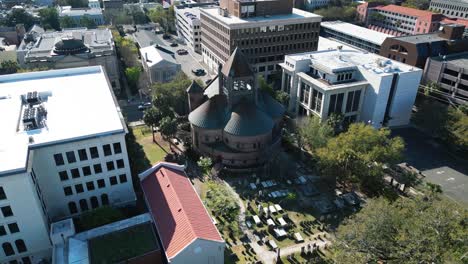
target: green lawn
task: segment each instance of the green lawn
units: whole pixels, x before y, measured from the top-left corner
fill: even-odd
[[[165,149],[163,149],[157,144],[152,141],[152,137],[151,130],[146,126],[140,126],[132,129],[138,144],[142,146],[146,156],[152,165],[160,161],[163,161],[167,151],[169,150],[169,146],[167,142],[162,140],[159,134],[155,135],[158,143]]]
[[[155,236],[154,236],[152,228],[150,224],[143,224],[121,231],[98,237],[89,241],[89,247],[91,263],[107,264],[116,263],[127,260],[127,259],[142,255],[158,248]]]

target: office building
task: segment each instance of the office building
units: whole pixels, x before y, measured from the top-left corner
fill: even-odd
[[[74,27],[82,27],[81,22],[84,17],[86,17],[91,20],[94,21],[95,26],[105,25],[104,18],[101,8],[73,8],[70,6],[58,6],[57,8],[59,15],[60,18],[67,16],[72,19],[74,23]],[[94,3],[90,3],[91,6]]]
[[[184,41],[194,52],[201,53],[201,32],[200,25],[201,27],[200,16],[200,12],[199,7],[187,7],[179,5],[175,7],[176,23],[177,32],[180,39]]]
[[[267,163],[274,154],[278,152],[281,142],[281,128],[280,124],[285,110],[283,106],[267,93],[260,90],[255,74],[248,62],[247,57],[237,48],[229,59],[218,71],[218,75],[204,91],[195,81],[187,90],[189,99],[190,113],[188,118],[191,125],[193,148],[201,154],[210,156],[216,162],[220,162],[227,168],[241,169],[248,167],[258,167]],[[204,94],[208,97],[206,101]]]
[[[340,21],[327,21],[321,23],[320,36],[328,38],[351,45],[357,48],[368,51],[374,53],[379,53],[382,44],[386,38],[391,37],[391,35],[375,31],[367,28],[344,22]]]
[[[4,250],[0,250],[0,259],[4,262],[38,263],[41,259],[50,260],[52,247],[49,238],[49,224],[53,221],[80,215],[82,213],[105,205],[124,206],[135,202],[136,198],[134,192],[125,141],[127,130],[122,114],[114,96],[108,78],[101,66],[88,67],[5,75],[0,77],[0,119],[2,125],[0,129],[0,208],[2,216],[0,220],[0,241]]]
[[[271,0],[267,1],[250,1],[222,0],[219,7],[204,8],[200,10],[200,14],[202,34],[202,53],[204,63],[208,65],[211,72],[216,72],[219,64],[223,65],[235,49],[239,48],[248,58],[256,74],[268,77],[272,74],[279,73],[280,69],[277,64],[284,60],[284,55],[309,50],[316,50],[318,39],[321,17],[312,13],[293,8],[292,1]]]
[[[446,16],[451,18],[455,18],[468,19],[468,1],[466,0],[431,0],[430,3],[430,10],[440,13]]]
[[[28,68],[42,68],[57,69],[100,65],[104,67],[113,88],[116,92],[120,91],[119,73],[115,48],[112,34],[109,29],[91,29],[81,28],[58,31],[46,32],[38,26],[34,26],[21,43],[17,50],[18,61],[21,67]]]
[[[438,14],[427,11],[406,7],[394,5],[389,5],[385,6],[378,6],[370,8],[366,11],[366,18],[365,22],[366,26],[374,30],[397,36],[430,33],[438,30],[440,22],[444,17],[442,14]],[[359,11],[362,7],[361,5],[357,7],[359,13],[363,11]]]
[[[348,48],[336,42],[336,48],[313,52],[295,54],[286,56],[284,63],[279,64],[283,68],[282,85],[282,90],[290,94],[289,111],[298,117],[314,115],[325,121],[332,114],[343,114],[345,123],[362,122],[370,124],[376,128],[384,126],[395,127],[408,125],[422,74],[422,70],[402,63],[393,61],[374,54]]]
[[[433,94],[446,100],[452,104],[468,104],[468,52],[459,53],[448,55],[433,57],[427,59],[424,74],[424,81],[426,84],[433,83],[437,84],[440,88],[439,92]]]
[[[215,264],[220,264],[224,263],[224,257],[225,243],[217,229],[212,219],[189,179],[186,175],[183,166],[171,163],[161,162],[149,169],[139,175],[141,185],[146,203],[153,220],[168,262],[172,264],[184,264],[189,263],[200,264],[204,263]]]
[[[468,39],[462,37],[466,27],[459,25],[449,24],[443,26],[442,30],[433,33],[387,38],[382,45],[380,55],[387,58],[398,61],[421,68],[424,68],[427,58],[442,55],[444,55],[468,51]]]

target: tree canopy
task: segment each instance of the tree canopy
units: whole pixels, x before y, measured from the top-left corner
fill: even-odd
[[[49,29],[60,30],[60,24],[59,17],[57,9],[53,7],[48,7],[50,8],[43,8],[39,10],[40,22],[41,26],[45,29]]]
[[[379,191],[382,181],[382,164],[395,164],[401,160],[404,147],[404,143],[402,139],[398,137],[390,137],[390,130],[386,128],[375,130],[372,126],[361,123],[350,124],[350,126],[348,130],[329,140],[325,147],[318,149],[317,154],[320,170],[325,176],[334,177],[341,181],[353,182],[358,183],[369,191],[374,192]]]
[[[166,32],[170,31],[172,27],[173,26],[170,26],[175,24],[175,15],[173,6],[169,7],[166,11],[162,6],[158,6],[158,7],[149,10],[148,15],[149,18],[152,22],[157,23],[163,28],[164,32]]]
[[[75,22],[71,17],[67,16],[62,16],[64,17],[60,17],[59,22],[60,20],[60,25],[62,29],[67,28],[73,28],[75,26]]]
[[[85,15],[81,17],[80,21],[80,25],[89,29],[93,29],[97,27],[97,26],[95,22],[90,16],[86,15]]]
[[[188,111],[188,100],[186,90],[192,82],[182,71],[175,76],[171,82],[161,83],[156,83],[151,86],[153,102],[157,102],[158,105],[165,105],[180,115],[185,115]]]
[[[18,24],[23,24],[26,30],[27,30],[34,25],[35,21],[34,17],[24,9],[19,8],[15,8],[10,11],[7,15],[5,21],[6,26],[14,27]]]
[[[414,199],[406,198],[400,198],[392,203],[384,198],[370,199],[365,208],[345,221],[336,231],[336,240],[332,248],[333,258],[338,263],[405,263],[411,264],[428,263],[462,263],[462,255],[468,252],[467,210],[448,200],[435,195],[430,195],[426,198],[418,197]]]
[[[429,0],[407,0],[402,3],[402,6],[409,7],[422,10],[426,10],[429,8],[430,2]]]
[[[307,118],[304,123],[299,126],[299,135],[303,144],[308,147],[311,151],[315,152],[318,149],[325,146],[330,138],[332,137],[333,133],[333,128],[326,122],[321,122],[320,118],[314,115]]]

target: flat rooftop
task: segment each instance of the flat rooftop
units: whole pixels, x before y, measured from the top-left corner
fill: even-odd
[[[361,39],[366,41],[381,46],[384,40],[389,37],[394,37],[391,35],[387,34],[376,31],[363,27],[348,23],[341,21],[326,21],[321,23],[321,27],[328,28],[333,30],[356,38]]]
[[[126,128],[121,111],[116,101],[104,71],[100,66],[78,68],[25,73],[0,76],[0,124],[0,175],[5,174],[23,172],[26,168],[29,150],[49,145],[75,141],[92,137],[126,132]],[[34,129],[26,129],[23,118],[27,105],[24,98],[30,92],[37,92],[42,99],[39,105],[44,107],[47,114],[42,120],[40,128]]]
[[[72,8],[69,6],[63,6],[65,7],[61,7],[59,11],[59,16],[74,16],[93,15],[102,15],[102,10],[99,8]]]
[[[468,69],[468,52],[463,52],[465,53],[455,53],[457,54],[443,56],[431,57],[432,60],[443,61],[445,61],[449,63],[457,66],[463,68]]]
[[[393,38],[409,43],[417,44],[422,43],[434,42],[443,41],[447,41],[447,39],[443,38],[438,35],[438,33],[430,33],[428,34],[424,34],[412,35],[395,37]]]
[[[284,25],[294,23],[316,22],[320,22],[322,17],[316,14],[308,12],[299,9],[293,8],[292,14],[287,14],[267,16],[262,16],[245,18],[241,18],[231,15],[226,17],[219,14],[218,7],[212,7],[208,8],[201,8],[200,11],[212,17],[226,25],[231,28],[241,27],[251,24],[255,25],[256,27],[266,25]]]

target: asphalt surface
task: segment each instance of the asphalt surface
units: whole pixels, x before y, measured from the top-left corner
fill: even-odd
[[[405,141],[406,146],[405,153],[405,161],[410,165],[420,170],[425,176],[427,181],[441,186],[445,195],[468,208],[468,161],[460,158],[449,152],[446,147],[434,141],[433,139],[414,128],[401,128],[392,130],[392,134],[402,137]]]

